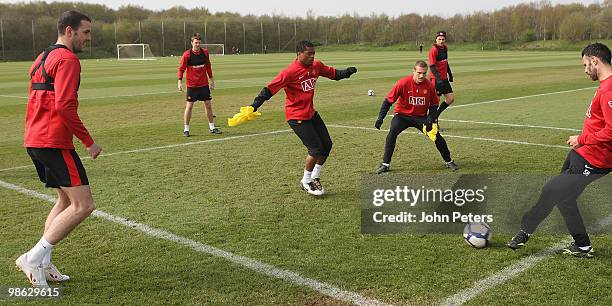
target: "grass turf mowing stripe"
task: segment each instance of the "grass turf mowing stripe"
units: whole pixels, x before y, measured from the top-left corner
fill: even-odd
[[[187,247],[199,252],[222,258],[233,263],[240,265],[254,271],[274,278],[281,279],[300,286],[307,287],[320,293],[340,301],[358,305],[388,305],[383,302],[365,297],[353,292],[347,291],[326,283],[302,276],[294,272],[276,267],[244,256],[239,255],[171,233],[167,231],[149,226],[145,224],[133,221],[98,210],[95,210],[92,214],[93,216],[113,222],[131,229],[137,230],[149,236],[173,242]],[[54,205],[56,198],[48,195],[0,180],[0,186],[18,192],[22,194],[49,202]]]
[[[595,89],[598,87],[586,87],[588,88],[583,88],[561,91],[538,94],[524,96],[508,98],[494,100],[479,102],[465,104],[457,105],[452,105],[452,107],[447,108],[449,109],[458,108],[478,105],[494,103],[501,102],[530,98],[551,95],[558,94],[567,93],[585,90],[590,89]]]
[[[440,303],[442,305],[461,305],[478,296],[484,292],[501,284],[515,277],[521,273],[534,266],[538,263],[555,255],[555,251],[556,251],[566,246],[574,240],[569,238],[533,255],[531,255],[505,268],[499,272],[481,280],[475,282],[473,286],[465,289],[455,294],[450,296]],[[599,222],[594,229],[596,231],[612,225],[612,213]]]
[[[477,140],[502,143],[536,146],[555,148],[559,148],[569,150],[568,146],[553,145],[536,143],[508,140],[495,139],[491,138],[475,137],[464,136],[444,134],[443,137],[464,139],[473,140]],[[329,124],[328,127],[339,128],[353,129],[357,129],[373,131],[382,131],[387,132],[390,130],[382,129],[379,130],[375,128],[364,127],[358,126],[352,126]],[[401,133],[418,134],[422,133],[411,131],[404,131]]]
[[[288,132],[293,130],[287,129],[285,130],[281,130],[259,133],[234,136],[226,137],[222,138],[210,139],[192,142],[183,143],[160,146],[145,148],[130,150],[114,152],[99,155],[98,157],[105,157],[123,154],[136,153],[158,150],[184,146],[195,145],[204,143],[217,142],[226,140],[230,140],[258,136],[278,134]],[[23,166],[18,166],[4,169],[0,169],[0,173],[1,172],[26,168],[34,166],[32,165],[25,165]],[[87,156],[80,159],[83,160],[91,159],[91,157]]]
[[[519,127],[536,128],[543,129],[562,130],[569,131],[580,132],[583,130],[579,129],[569,128],[554,127],[544,126],[532,125],[516,124],[502,123],[494,122],[472,121],[467,120],[447,119],[439,119],[440,121],[447,122],[471,123],[475,124],[494,125],[514,127]]]

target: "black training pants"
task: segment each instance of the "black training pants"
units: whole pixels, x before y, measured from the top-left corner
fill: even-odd
[[[427,116],[419,117],[412,117],[396,114],[392,120],[390,130],[386,138],[385,151],[383,159],[383,163],[390,163],[396,144],[397,138],[401,132],[410,127],[413,127],[420,131],[427,120]],[[445,140],[439,132],[438,132],[435,143],[436,147],[440,153],[445,162],[452,161],[451,156]]]
[[[551,212],[554,206],[556,205],[563,217],[569,231],[578,246],[590,246],[590,240],[585,228],[576,200],[588,185],[592,182],[604,176],[610,172],[610,169],[601,169],[593,167],[581,156],[572,149],[566,159],[560,174],[549,180],[543,187],[538,202],[522,217],[522,229],[528,233],[533,233],[537,227]]]

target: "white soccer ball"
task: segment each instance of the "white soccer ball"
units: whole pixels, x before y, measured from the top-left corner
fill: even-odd
[[[371,89],[369,90],[368,91],[368,96],[374,96],[375,95],[373,90]]]
[[[492,235],[492,231],[490,227],[486,223],[482,222],[476,222],[474,223],[469,223],[465,226],[463,236],[465,241],[471,246],[475,248],[484,248],[488,246],[490,242]]]

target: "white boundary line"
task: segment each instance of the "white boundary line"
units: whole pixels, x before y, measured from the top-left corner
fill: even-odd
[[[194,250],[198,252],[207,254],[224,259],[230,262],[244,267],[261,274],[301,286],[306,287],[337,300],[358,305],[388,305],[383,302],[365,297],[353,292],[347,291],[326,283],[302,276],[297,273],[270,265],[260,261],[236,254],[174,234],[170,232],[133,221],[98,210],[95,210],[91,215],[123,226],[129,229],[137,230],[148,236],[176,243]],[[0,186],[34,198],[40,199],[54,204],[56,200],[54,197],[28,189],[0,180]]]
[[[479,140],[484,141],[504,143],[525,145],[545,147],[555,148],[559,148],[569,150],[568,146],[553,145],[536,143],[526,142],[520,141],[504,140],[488,138],[476,137],[462,136],[445,134],[444,137],[474,140]],[[326,126],[330,127],[339,128],[356,129],[372,131],[383,131],[387,132],[390,131],[385,129],[377,130],[379,129],[365,127],[340,125],[331,124]],[[404,131],[403,133],[420,134],[419,132],[408,131]]]
[[[453,105],[446,110],[451,109],[471,106],[485,104],[501,102],[508,101],[530,98],[544,96],[558,94],[567,93],[585,90],[591,89],[595,89],[598,87],[586,87],[588,88],[583,88],[561,91],[538,94],[524,96],[508,98],[488,101],[479,102],[457,105]]]
[[[182,143],[160,146],[138,149],[101,154],[98,158],[123,154],[136,153],[163,149],[186,146],[194,145],[213,142],[218,142],[226,140],[230,140],[244,138],[267,135],[278,134],[288,132],[293,130],[287,129],[285,130],[280,130],[268,132],[259,133],[255,134],[250,134],[210,139],[198,141]],[[15,170],[19,169],[32,167],[34,165],[25,165],[23,166],[19,166],[8,168],[0,169],[0,172]],[[80,159],[83,160],[91,159],[91,157],[87,156]]]
[[[516,127],[538,128],[543,129],[561,130],[568,131],[579,132],[583,131],[580,129],[568,128],[554,127],[546,126],[530,125],[516,124],[502,123],[494,122],[472,121],[467,120],[445,119],[439,119],[440,121],[447,122],[471,123],[477,124],[492,125],[494,125]]]
[[[566,246],[574,240],[569,238],[535,254],[527,257],[505,268],[499,272],[474,283],[473,286],[460,291],[455,294],[448,297],[443,301],[442,300],[441,305],[460,305],[478,296],[482,293],[515,277],[519,274],[534,266],[540,262],[549,258],[555,254],[555,251]],[[596,225],[595,230],[600,230],[608,226],[612,225],[612,214],[610,214]]]

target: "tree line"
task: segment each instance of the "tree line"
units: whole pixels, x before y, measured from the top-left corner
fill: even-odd
[[[83,57],[114,57],[117,43],[148,43],[156,56],[177,55],[189,47],[189,37],[193,32],[203,33],[205,43],[225,43],[226,51],[234,46],[245,52],[283,52],[292,51],[297,40],[308,39],[319,45],[367,43],[382,46],[404,43],[429,44],[435,32],[441,30],[448,31],[448,41],[452,43],[488,43],[503,44],[520,41],[525,42],[540,40],[564,40],[568,41],[612,39],[612,0],[605,0],[601,3],[586,5],[578,3],[553,5],[548,1],[534,2],[505,7],[491,12],[477,12],[446,17],[432,15],[407,14],[396,17],[379,14],[360,16],[356,14],[347,14],[340,16],[315,16],[311,11],[304,17],[292,18],[281,15],[242,15],[230,12],[212,13],[204,7],[189,9],[179,6],[159,11],[149,10],[139,6],[127,5],[115,10],[104,5],[75,2],[39,2],[8,4],[0,4],[0,32],[2,39],[2,60],[29,59],[56,40],[56,20],[63,11],[74,9],[87,13],[93,20],[91,48],[84,53]]]

